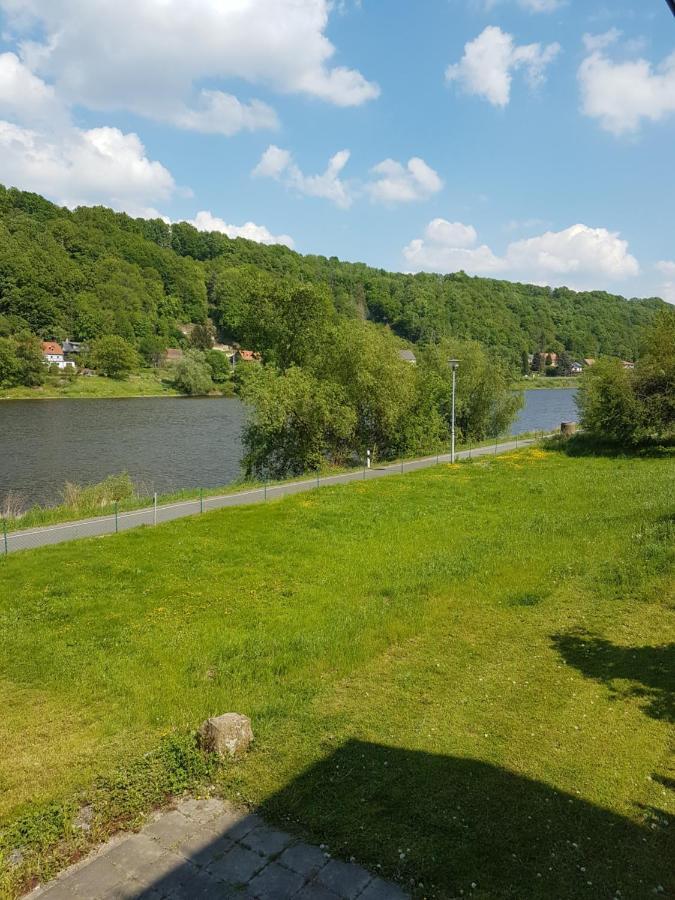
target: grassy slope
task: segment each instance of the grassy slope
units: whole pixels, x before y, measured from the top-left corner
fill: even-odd
[[[259,507],[227,510],[149,530],[11,556],[0,566],[0,746],[0,816],[9,817],[28,800],[60,799],[152,746],[171,729],[192,727],[209,714],[235,709],[252,715],[258,747],[243,764],[224,770],[220,785],[226,793],[264,804],[269,815],[348,855],[425,886],[419,895],[456,896],[460,889],[479,897],[539,898],[608,896],[643,897],[668,878],[668,834],[662,818],[675,812],[668,749],[667,635],[674,633],[668,575],[674,481],[672,460],[575,459],[534,450],[469,465],[445,466],[399,478],[336,488]]]

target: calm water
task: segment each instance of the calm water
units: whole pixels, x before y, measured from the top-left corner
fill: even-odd
[[[244,421],[244,408],[237,399],[149,398],[145,399],[95,400],[17,401],[0,403],[0,499],[10,490],[18,492],[25,502],[55,503],[59,501],[59,492],[65,482],[92,483],[100,481],[108,475],[128,471],[134,480],[149,493],[165,493],[175,489],[224,485],[236,479],[240,472],[241,434]],[[526,391],[526,404],[512,430],[516,433],[558,427],[561,421],[576,419],[572,390]]]

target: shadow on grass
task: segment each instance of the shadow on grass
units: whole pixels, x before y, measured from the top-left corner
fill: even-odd
[[[650,717],[675,723],[675,642],[658,646],[626,647],[613,644],[609,641],[580,630],[553,635],[552,644],[567,664],[574,667],[585,676],[607,685],[617,697],[638,697],[644,701],[643,709]],[[627,685],[616,685],[616,681],[631,682]]]
[[[669,838],[675,824],[652,827],[653,817],[643,826],[546,785],[476,760],[444,756],[351,740],[307,771],[264,804],[259,813],[285,826],[294,821],[312,841],[329,843],[331,852],[346,857],[353,856],[372,868],[382,863],[384,873],[415,885],[416,896],[450,898],[470,894],[474,897],[530,900],[548,898],[615,897],[618,889],[624,898],[648,897],[661,886],[667,893]]]
[[[594,435],[582,432],[569,437],[557,435],[542,442],[543,450],[562,452],[571,457],[603,456],[613,458],[670,458],[675,450],[675,441],[653,442],[645,442],[638,444],[633,444],[604,440]]]

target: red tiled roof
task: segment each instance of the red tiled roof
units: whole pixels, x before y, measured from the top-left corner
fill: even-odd
[[[43,354],[54,355],[63,355],[63,350],[60,344],[55,342],[43,341],[42,344],[42,350]]]
[[[244,350],[239,350],[238,352],[241,360],[246,361],[257,361],[261,359],[260,354],[254,351]]]

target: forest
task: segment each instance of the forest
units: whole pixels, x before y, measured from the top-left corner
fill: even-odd
[[[137,348],[178,345],[184,338],[176,328],[181,323],[213,321],[222,338],[261,352],[268,362],[284,355],[282,318],[289,297],[303,298],[319,287],[323,320],[360,319],[388,326],[401,340],[416,343],[436,343],[444,338],[478,341],[515,371],[520,368],[523,352],[568,352],[574,357],[613,356],[635,360],[644,327],[650,324],[664,302],[656,298],[630,300],[600,291],[585,293],[469,276],[461,272],[449,275],[393,273],[331,257],[302,255],[280,245],[269,246],[217,233],[200,232],[186,223],[168,224],[161,220],[134,219],[102,207],[69,209],[57,207],[38,195],[0,186],[0,337],[31,334],[44,339],[90,341],[113,333]],[[313,335],[306,333],[307,346],[314,344]]]

